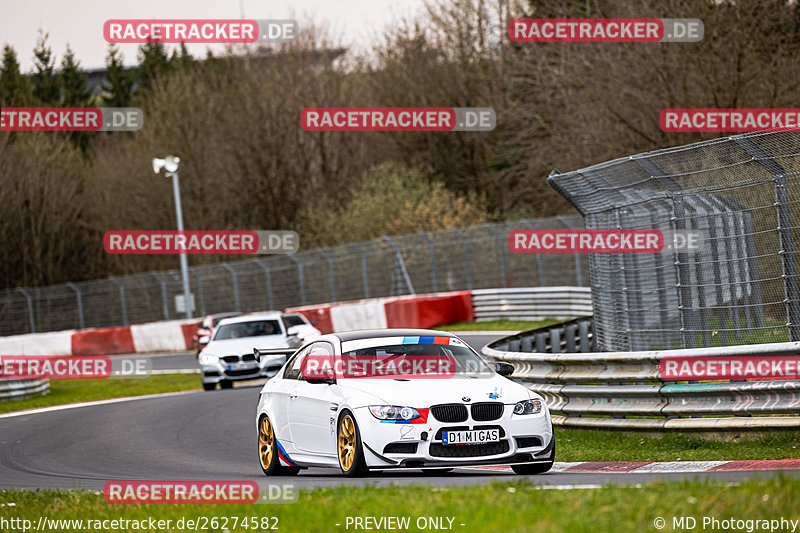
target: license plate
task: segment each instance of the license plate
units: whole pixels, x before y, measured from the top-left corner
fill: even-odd
[[[487,430],[453,431],[447,431],[443,432],[443,444],[448,445],[473,444],[479,444],[491,442],[497,442],[500,440],[499,429],[491,429]]]
[[[228,365],[228,369],[229,371],[233,370],[237,370],[254,369],[255,367],[256,366],[250,363],[232,363]]]

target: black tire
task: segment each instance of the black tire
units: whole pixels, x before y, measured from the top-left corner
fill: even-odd
[[[228,380],[222,380],[224,381],[220,381],[220,385],[221,389],[232,389],[233,387],[233,382]]]
[[[203,389],[205,391],[212,391],[216,389],[216,384],[214,383],[202,383]]]
[[[265,452],[264,446],[267,442],[266,438],[262,440],[262,434],[265,420],[271,429],[271,423],[266,415],[259,419],[258,432],[259,462],[263,472],[267,476],[291,476],[296,475],[300,472],[300,467],[288,467],[281,464],[278,455],[276,440],[274,430],[270,431],[271,437],[269,444],[272,451],[271,455]]]
[[[343,475],[347,477],[358,477],[363,475],[367,472],[359,430],[353,414],[349,410],[345,410],[340,414],[337,426],[337,456]],[[341,439],[347,440],[348,436],[343,431],[343,424],[348,424],[344,421],[349,418],[352,423],[352,432],[354,440],[348,448],[352,454],[352,458],[347,469],[343,463],[343,456]]]
[[[423,475],[430,476],[434,476],[446,474],[452,471],[454,468],[435,468],[431,469],[422,469]]]
[[[550,461],[545,462],[511,465],[512,470],[517,474],[522,475],[533,475],[546,473],[552,468],[555,458],[555,442],[553,442],[553,446],[551,454]],[[555,439],[555,435],[551,438]]]

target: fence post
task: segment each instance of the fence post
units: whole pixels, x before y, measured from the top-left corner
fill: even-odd
[[[369,298],[369,283],[368,278],[367,259],[367,255],[361,246],[357,243],[351,243],[351,246],[355,248],[361,255],[362,273],[362,277],[364,293],[364,297],[365,299]]]
[[[451,232],[456,235],[461,242],[464,253],[465,265],[465,271],[467,278],[467,290],[473,290],[473,285],[471,263],[469,249],[467,241],[465,237],[456,229],[452,229]]]
[[[434,293],[438,292],[438,278],[437,265],[435,253],[435,243],[423,232],[416,234],[428,244],[429,250],[431,270],[431,274],[432,290]]]
[[[573,255],[575,265],[574,265],[576,276],[576,286],[583,286],[581,258],[581,254],[574,252]],[[573,225],[569,223],[564,215],[558,215],[557,218],[566,228],[570,229],[574,229]]]
[[[767,153],[764,149],[749,138],[738,136],[732,139],[757,162],[771,174],[774,184],[779,238],[781,246],[779,253],[781,261],[789,335],[791,341],[800,341],[800,295],[798,291],[797,276],[795,261],[790,208],[791,203],[789,194],[787,172],[785,168]]]
[[[396,265],[399,265],[402,275],[407,286],[407,290],[409,291],[409,294],[415,294],[415,292],[409,275],[399,247],[389,236],[384,235],[382,238],[385,241],[394,249],[395,253]]]
[[[235,304],[235,309],[237,312],[241,312],[241,308],[239,290],[238,278],[238,274],[234,268],[230,266],[227,262],[222,262],[221,265],[222,266],[231,273],[232,277],[234,294]]]
[[[32,298],[28,290],[23,288],[18,288],[16,289],[26,297],[28,309],[28,315],[31,332],[29,333],[35,333],[35,322],[33,304]]]
[[[200,316],[206,316],[206,311],[204,298],[203,279],[201,275],[198,270],[194,267],[188,267],[189,272],[194,274],[198,281],[198,296],[200,307]]]
[[[271,272],[268,266],[263,263],[262,259],[255,259],[256,264],[257,264],[264,270],[265,276],[266,288],[268,305],[268,309],[271,310],[273,309],[273,297],[271,277]]]
[[[126,307],[126,302],[124,285],[113,276],[108,279],[117,286],[120,294],[121,310],[123,326],[128,326],[128,319]]]
[[[502,284],[503,288],[508,287],[505,249],[507,246],[507,240],[504,243],[503,234],[496,229],[495,224],[488,223],[484,225],[488,230],[496,236],[498,243],[498,247]]]
[[[164,316],[165,320],[169,320],[170,316],[169,313],[169,309],[167,293],[166,283],[162,276],[160,272],[156,271],[150,271],[158,280],[161,286],[162,297],[162,301]]]
[[[302,262],[295,257],[295,254],[291,254],[286,256],[291,260],[297,265],[299,286],[301,301],[301,306],[307,305],[306,304],[305,284],[304,279],[304,268]]]
[[[73,282],[68,282],[67,286],[75,292],[78,309],[79,321],[79,329],[85,329],[84,311],[83,308],[82,295],[80,290]]]
[[[326,250],[321,248],[319,251],[320,253],[327,262],[329,267],[330,288],[331,294],[331,302],[337,302],[335,284],[335,278],[334,267],[333,262],[330,256]]]
[[[546,286],[546,277],[544,267],[543,254],[537,252],[537,267],[539,272],[540,284],[541,288]],[[522,225],[523,224],[530,229],[538,229],[527,219],[522,220]]]

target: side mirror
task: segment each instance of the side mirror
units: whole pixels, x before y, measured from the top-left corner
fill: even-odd
[[[208,344],[209,340],[210,342],[210,337],[207,335],[199,337],[198,342],[200,344]]]
[[[290,336],[298,336],[298,335],[300,331],[300,327],[298,326],[292,326],[287,329],[287,335]]]
[[[318,322],[316,321],[310,321],[310,323],[312,326],[316,326]]]
[[[499,375],[507,377],[512,375],[515,371],[515,367],[512,364],[504,362],[495,362],[495,370]]]
[[[336,380],[332,369],[329,368],[325,370],[325,377],[313,378],[306,378],[306,381],[311,384],[325,384],[332,385],[336,383]]]

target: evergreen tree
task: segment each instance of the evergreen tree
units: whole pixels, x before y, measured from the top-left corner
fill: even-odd
[[[15,50],[9,44],[3,48],[0,69],[0,106],[7,107],[23,107],[31,104],[32,97],[30,84],[28,79],[21,74],[20,67]]]
[[[109,107],[128,107],[132,99],[134,84],[135,71],[126,69],[123,64],[123,58],[116,45],[110,44],[106,60],[107,73],[106,80],[103,84],[102,88],[104,92],[103,100]]]
[[[80,62],[75,58],[74,53],[67,44],[67,49],[61,64],[62,100],[63,107],[82,107],[90,105],[92,97],[91,92],[88,86],[87,75],[79,69]]]
[[[60,79],[62,87],[62,105],[65,107],[87,107],[91,105],[92,95],[87,83],[87,75],[79,69],[79,62],[68,44],[67,49],[61,63],[61,70]],[[81,150],[84,154],[87,152],[90,141],[90,134],[83,132],[69,132],[68,135],[73,144]]]
[[[138,51],[139,69],[139,81],[142,88],[147,89],[152,86],[154,80],[170,70],[171,64],[165,48],[164,44],[158,41],[152,41],[140,46]]]
[[[173,51],[170,61],[172,65],[181,70],[186,70],[194,64],[195,60],[193,56],[188,51],[184,42],[181,42],[180,47]]]
[[[49,34],[43,33],[40,29],[36,45],[34,49],[34,71],[31,77],[33,84],[33,95],[38,105],[51,106],[57,106],[60,102],[60,92],[59,81],[54,68],[55,61],[52,50],[47,41]]]

